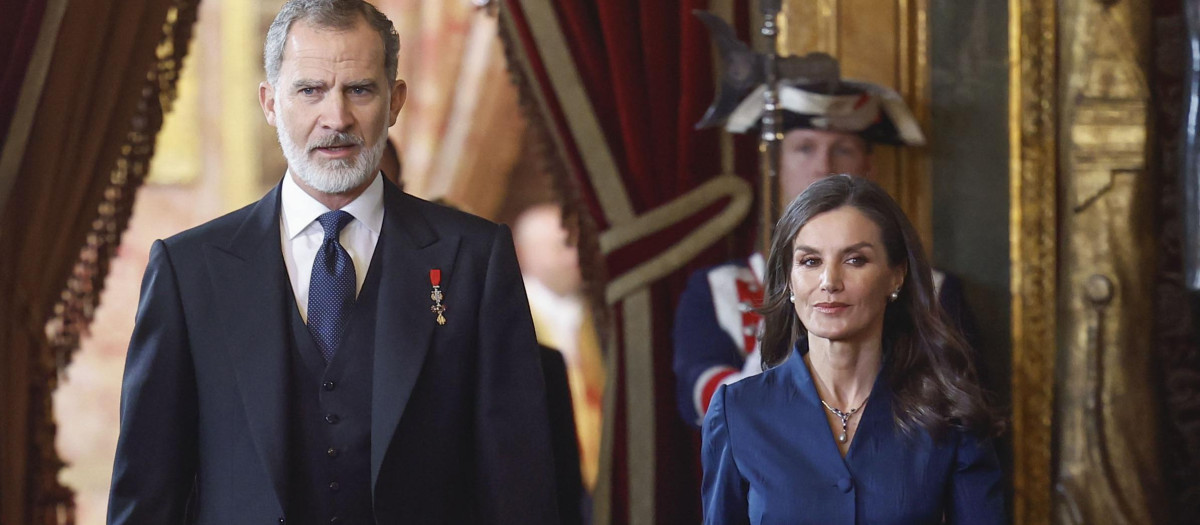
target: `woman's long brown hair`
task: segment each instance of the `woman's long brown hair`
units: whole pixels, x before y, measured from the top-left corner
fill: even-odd
[[[964,337],[949,323],[936,298],[931,269],[915,230],[899,206],[881,187],[865,179],[842,175],[825,178],[813,184],[789,205],[776,225],[766,266],[764,303],[760,310],[765,319],[761,347],[764,368],[774,367],[786,360],[797,340],[807,334],[790,300],[790,271],[793,264],[793,243],[800,230],[815,216],[846,206],[853,206],[879,227],[890,267],[906,265],[907,271],[898,299],[887,304],[883,325],[884,379],[893,391],[893,411],[896,423],[907,435],[920,428],[939,438],[952,426],[990,437],[999,432],[1002,426],[986,404]]]

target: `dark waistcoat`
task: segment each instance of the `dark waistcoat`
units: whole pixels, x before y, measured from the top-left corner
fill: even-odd
[[[379,250],[377,246],[367,277],[354,305],[345,336],[334,356],[327,364],[297,310],[293,293],[289,294],[290,344],[289,483],[286,524],[370,524],[374,522],[371,504],[370,457],[372,371],[379,276]]]

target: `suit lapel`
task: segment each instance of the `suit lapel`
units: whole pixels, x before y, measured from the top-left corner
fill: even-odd
[[[252,440],[266,467],[281,505],[285,505],[286,485],[285,444],[287,433],[287,349],[286,293],[290,292],[282,255],[279,224],[279,185],[254,206],[238,231],[227,245],[206,245],[206,256],[228,352],[245,409]]]
[[[384,183],[385,214],[381,239],[381,272],[376,325],[372,398],[371,463],[371,483],[375,487],[383,460],[401,418],[408,404],[430,345],[435,328],[450,329],[454,322],[453,311],[447,311],[448,324],[439,328],[432,311],[430,269],[441,269],[442,289],[447,290],[454,285],[453,266],[459,243],[458,236],[439,236],[418,209],[421,203],[413,197],[404,194],[390,183]]]

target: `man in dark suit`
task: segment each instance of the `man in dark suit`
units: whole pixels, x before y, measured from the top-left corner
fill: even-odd
[[[110,498],[110,524],[371,523],[556,523],[554,475],[544,387],[531,320],[508,228],[405,195],[378,173],[379,157],[405,98],[405,82],[395,79],[398,38],[388,18],[360,0],[293,0],[284,6],[269,30],[264,53],[268,80],[259,89],[267,121],[276,127],[289,167],[281,183],[257,203],[153,245],[126,365],[121,411],[121,427]]]

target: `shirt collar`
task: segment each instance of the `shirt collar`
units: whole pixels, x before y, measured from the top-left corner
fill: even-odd
[[[294,239],[320,216],[330,210],[302,189],[295,181],[289,169],[285,175],[281,188],[281,212],[287,240]],[[341,209],[347,212],[377,235],[381,232],[384,212],[383,201],[383,185],[382,176],[377,174],[374,180],[362,194]]]

